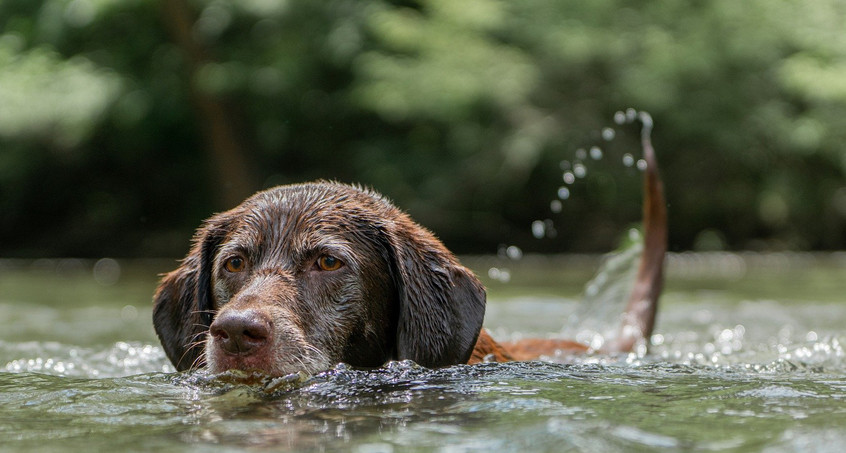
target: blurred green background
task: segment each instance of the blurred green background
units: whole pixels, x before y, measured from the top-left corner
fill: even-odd
[[[837,0],[661,1],[583,0],[410,0],[0,0],[0,257],[75,256],[182,256],[194,228],[211,213],[232,207],[256,189],[320,178],[362,183],[386,194],[459,253],[490,253],[509,243],[529,252],[607,251],[640,215],[639,171],[623,161],[640,154],[637,125],[616,125],[614,115],[629,108],[651,112],[657,126],[653,135],[668,193],[672,249],[830,250],[846,247],[846,4]],[[561,176],[582,164],[587,173],[568,185]],[[533,232],[532,223],[555,227]]]

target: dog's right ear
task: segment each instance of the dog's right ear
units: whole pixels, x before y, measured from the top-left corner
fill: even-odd
[[[202,364],[204,337],[213,319],[215,307],[211,285],[214,257],[219,246],[229,232],[234,216],[232,210],[215,216],[206,221],[196,232],[191,250],[182,262],[180,267],[164,276],[154,296],[153,323],[156,332],[169,359],[180,372]]]
[[[486,297],[484,287],[470,270],[461,265],[452,253],[426,229],[418,225],[403,214],[387,230],[392,273],[398,293],[398,324],[396,338],[396,358],[400,360],[410,359],[421,365],[432,368],[464,363],[470,358],[481,329],[485,311]]]

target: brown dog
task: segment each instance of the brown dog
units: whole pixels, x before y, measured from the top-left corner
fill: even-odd
[[[485,290],[475,275],[458,261],[435,237],[378,194],[361,188],[327,181],[307,184],[283,186],[257,193],[232,210],[210,217],[197,232],[191,250],[178,269],[165,275],[155,295],[154,326],[166,352],[178,371],[205,365],[214,373],[232,369],[258,370],[276,377],[298,371],[320,372],[342,361],[356,367],[375,368],[391,360],[410,359],[429,368],[488,360],[526,360],[563,350],[586,351],[586,346],[566,340],[527,340],[512,344],[495,342],[482,328],[485,306]],[[666,240],[666,218],[662,190],[651,148],[645,153],[649,165],[645,175],[646,195],[644,205],[646,242],[638,277],[623,319],[620,336],[606,351],[627,351],[651,336],[662,279],[662,266]]]

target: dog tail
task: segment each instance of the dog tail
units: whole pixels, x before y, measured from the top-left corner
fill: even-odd
[[[666,254],[668,233],[666,204],[664,196],[663,183],[660,177],[657,161],[651,141],[652,118],[646,112],[639,112],[639,118],[642,124],[642,136],[643,158],[646,164],[643,174],[644,195],[643,200],[643,218],[644,246],[640,259],[638,272],[623,315],[619,333],[616,338],[608,347],[609,352],[628,352],[632,351],[645,352],[654,327],[659,298],[663,288],[664,259]]]

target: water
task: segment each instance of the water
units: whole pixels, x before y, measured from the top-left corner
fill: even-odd
[[[652,353],[645,356],[554,358],[550,361],[451,367],[432,371],[404,362],[369,372],[340,367],[302,381],[299,377],[271,380],[245,376],[213,379],[203,373],[175,373],[155,339],[150,322],[150,301],[157,273],[169,269],[171,262],[119,263],[119,277],[94,278],[95,261],[0,262],[0,451],[241,451],[245,449],[287,451],[841,451],[846,438],[846,384],[844,255],[684,254],[669,257],[668,288],[662,302]],[[489,284],[490,300],[486,324],[498,338],[583,333],[567,319],[573,313],[591,316],[577,301],[598,262],[594,256],[541,257],[527,255],[517,262],[506,257],[479,257],[466,260]],[[487,268],[508,266],[511,278],[505,283],[486,277]]]

